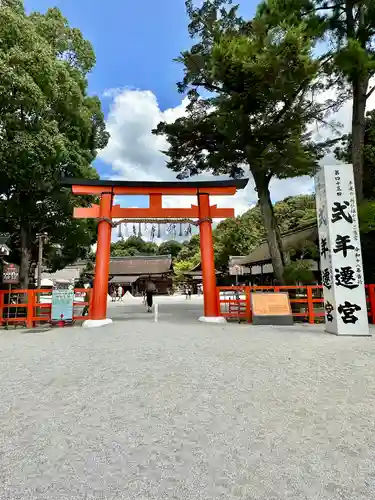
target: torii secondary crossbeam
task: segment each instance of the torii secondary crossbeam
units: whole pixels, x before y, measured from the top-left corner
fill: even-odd
[[[215,205],[210,205],[210,195],[219,196],[225,196],[234,195],[238,189],[242,189],[247,185],[248,179],[216,181],[181,182],[150,182],[72,179],[64,179],[61,183],[65,186],[71,186],[73,194],[80,195],[92,195],[100,197],[100,204],[91,206],[74,208],[74,218],[93,218],[99,220],[94,284],[91,317],[94,323],[102,324],[106,321],[111,235],[113,224],[111,219],[153,219],[196,219],[200,230],[200,242],[204,300],[204,315],[201,319],[207,321],[214,321],[220,315],[217,309],[216,284],[212,231],[212,219],[220,219],[234,217],[234,209],[228,208],[219,208]],[[114,195],[149,195],[149,208],[123,208],[118,205],[113,205]],[[189,208],[162,208],[162,195],[191,196],[197,196],[197,205],[193,205]]]

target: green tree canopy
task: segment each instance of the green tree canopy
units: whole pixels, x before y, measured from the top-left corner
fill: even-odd
[[[181,250],[178,255],[177,258],[178,261],[187,261],[191,262],[191,266],[197,265],[200,261],[200,239],[199,235],[194,235],[188,240],[183,242]]]
[[[233,219],[227,219],[219,223],[214,231],[215,251],[215,263],[218,268],[224,267],[228,265],[229,257],[236,255],[247,255],[265,238],[265,231],[259,206],[256,206],[246,212],[242,215]]]
[[[298,195],[288,197],[283,200],[276,203],[274,207],[276,218],[281,232],[285,232],[307,226],[316,222],[316,216],[315,195]]]
[[[88,197],[74,197],[60,186],[61,177],[98,178],[97,173],[91,165],[98,151],[106,145],[108,140],[99,98],[87,95],[87,74],[95,65],[95,56],[90,43],[83,38],[80,31],[71,27],[58,9],[49,9],[46,14],[35,13],[26,15],[21,2],[6,0],[0,6],[0,176],[2,180],[0,190],[0,211],[1,229],[12,234],[12,246],[15,250],[14,257],[20,259],[22,286],[27,287],[30,263],[34,259],[36,236],[38,232],[47,232],[50,244],[58,243],[62,254],[73,260],[81,255],[83,246],[88,250],[94,236],[94,225],[85,221],[72,220],[73,205],[92,202]]]
[[[365,120],[366,102],[375,90],[375,85],[370,83],[372,78],[375,74],[375,2],[371,0],[287,0],[265,0],[258,8],[258,17],[266,21],[270,27],[277,29],[285,21],[297,27],[303,22],[307,34],[312,40],[324,42],[329,49],[317,58],[326,75],[340,92],[339,102],[342,97],[352,98],[352,135],[351,162],[354,168],[357,198],[360,202],[365,194],[366,186],[365,182],[363,148],[365,137]]]
[[[333,103],[319,104],[310,99],[312,90],[322,90],[322,85],[316,81],[318,65],[311,57],[311,42],[303,26],[288,27],[284,25],[279,29],[270,30],[260,21],[248,22],[238,15],[237,7],[228,0],[205,0],[202,7],[193,7],[192,0],[186,0],[186,6],[190,19],[189,32],[194,41],[192,48],[182,53],[178,61],[184,65],[184,80],[178,85],[180,92],[187,92],[190,99],[187,116],[178,119],[173,123],[160,123],[155,133],[166,135],[170,145],[166,153],[170,157],[167,166],[176,172],[180,178],[208,171],[216,175],[224,174],[237,177],[250,170],[254,179],[275,273],[279,281],[283,282],[283,258],[269,191],[271,177],[286,178],[314,172],[322,149],[312,143],[305,126],[313,120],[325,121],[325,114]]]
[[[156,243],[144,241],[141,237],[135,236],[131,236],[125,240],[121,240],[111,244],[111,256],[116,257],[126,256],[141,255],[155,255],[158,251],[158,247]]]
[[[179,253],[183,247],[183,244],[177,241],[173,240],[169,240],[161,243],[158,248],[157,253],[161,255],[171,255],[173,259],[176,259]]]

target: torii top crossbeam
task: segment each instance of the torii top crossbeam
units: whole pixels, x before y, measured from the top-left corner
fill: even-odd
[[[66,186],[71,186],[73,194],[80,195],[93,195],[100,196],[108,193],[113,196],[126,195],[149,195],[149,208],[124,208],[119,205],[112,206],[111,213],[111,218],[119,219],[170,218],[199,218],[199,206],[193,205],[189,208],[162,208],[162,195],[196,196],[199,202],[200,195],[227,196],[234,195],[238,189],[242,189],[248,184],[248,179],[238,179],[228,180],[187,182],[189,181],[159,182],[147,181],[143,182],[135,181],[63,179],[62,184]],[[90,207],[79,207],[74,209],[74,218],[100,218],[100,205],[94,205]],[[219,208],[214,204],[210,209],[210,219],[234,217],[234,209],[228,208]]]
[[[108,188],[113,188],[113,194],[119,195],[130,194],[149,194],[153,192],[171,195],[176,194],[193,195],[201,192],[213,195],[233,195],[239,189],[244,189],[248,183],[248,179],[213,180],[207,181],[173,181],[169,182],[151,181],[135,181],[86,179],[64,178],[61,182],[62,185],[71,186],[74,194],[99,194],[102,192],[108,192]]]
[[[71,187],[73,194],[80,195],[92,195],[100,197],[100,204],[89,207],[78,207],[74,209],[74,218],[94,218],[99,220],[94,287],[91,317],[96,326],[111,321],[106,318],[111,234],[113,224],[111,219],[196,219],[200,232],[201,259],[204,295],[204,315],[201,320],[219,320],[216,292],[216,283],[212,231],[212,219],[234,217],[234,208],[219,208],[215,205],[210,206],[210,196],[227,196],[234,195],[238,189],[244,189],[249,179],[198,181],[153,182],[74,179],[70,178],[62,180],[62,185]],[[149,208],[124,208],[119,205],[113,205],[113,197],[122,195],[149,195]],[[162,195],[191,196],[197,196],[197,205],[193,205],[189,208],[162,208]]]

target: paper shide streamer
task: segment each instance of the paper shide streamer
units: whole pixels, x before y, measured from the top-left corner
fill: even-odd
[[[184,236],[192,236],[192,226],[198,226],[200,222],[196,222],[189,219],[175,220],[169,221],[168,219],[164,220],[134,220],[130,219],[129,222],[125,220],[117,224],[117,232],[118,238],[126,239],[131,235],[135,237],[141,238],[145,237],[153,242],[156,238],[160,239],[162,236],[162,231],[164,230],[165,235],[173,239],[180,238]]]

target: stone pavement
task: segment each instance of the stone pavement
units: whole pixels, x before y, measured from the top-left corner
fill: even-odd
[[[203,296],[193,295],[191,299],[187,299],[181,295],[176,295],[172,296],[156,296],[153,303],[158,304],[158,322],[193,324],[195,325],[199,317],[203,315]],[[147,308],[140,297],[134,298],[125,297],[122,302],[108,302],[108,316],[115,321],[154,321],[153,313],[147,313]]]
[[[195,298],[189,305],[173,297],[160,300],[160,322],[155,324],[140,303],[110,305],[110,313],[118,321],[99,329],[65,328],[39,332],[17,330],[0,332],[0,499],[25,500],[125,499],[276,500],[369,500],[375,498],[375,427],[373,415],[375,400],[375,344],[372,338],[338,338],[324,333],[322,327],[255,327],[233,324],[222,325],[200,324],[195,320],[201,313],[201,303]]]

